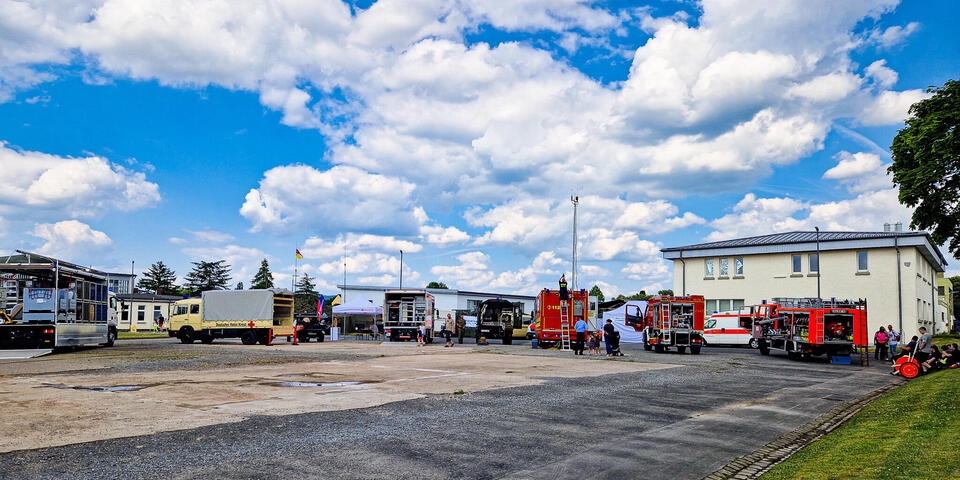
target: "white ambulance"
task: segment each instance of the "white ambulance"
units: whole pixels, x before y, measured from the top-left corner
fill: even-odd
[[[708,346],[728,345],[733,346],[749,346],[754,349],[758,346],[752,335],[753,317],[749,307],[741,310],[718,312],[710,316],[705,322],[703,336]]]

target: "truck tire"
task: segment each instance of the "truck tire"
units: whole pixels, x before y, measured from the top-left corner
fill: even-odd
[[[753,349],[755,349],[759,348],[759,340],[755,338],[752,338],[749,343],[749,347]]]
[[[653,345],[649,343],[647,339],[645,338],[644,337],[643,346],[643,347],[645,351],[649,351],[653,350]]]
[[[108,332],[107,341],[103,346],[110,347],[114,346],[118,334],[116,328],[112,327],[108,327]]]
[[[682,354],[686,352],[686,346],[679,346],[677,347],[678,353]]]
[[[270,340],[269,336],[270,334],[268,331],[264,330],[259,332],[258,332],[256,336],[258,344],[259,343],[265,346],[269,344]]]
[[[701,352],[701,347],[699,346],[691,346],[690,348],[691,354],[695,355],[699,355]]]
[[[665,348],[663,345],[657,344],[654,347],[655,352],[658,353],[663,353],[665,352]]]
[[[200,334],[199,339],[202,344],[212,344],[214,340],[214,336],[208,332],[204,332]]]
[[[187,326],[179,328],[178,337],[182,344],[192,344],[196,337],[195,333],[192,327]]]
[[[245,345],[255,345],[257,342],[257,335],[255,331],[251,329],[252,330],[247,330],[243,331],[240,335],[241,342]]]

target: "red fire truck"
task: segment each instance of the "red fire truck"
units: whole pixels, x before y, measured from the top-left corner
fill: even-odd
[[[544,289],[537,295],[534,314],[536,337],[538,344],[541,348],[547,348],[557,345],[570,344],[574,339],[574,326],[578,320],[583,319],[589,326],[589,330],[594,330],[598,327],[591,321],[590,309],[597,303],[591,302],[587,290],[569,291],[569,299],[565,306],[566,313],[562,307],[559,295],[559,290]],[[563,325],[564,315],[568,316],[565,329]]]
[[[866,346],[868,338],[867,325],[867,309],[866,300],[860,299],[856,301],[846,300],[807,298],[774,298],[771,303],[767,303],[757,306],[753,331],[753,335],[758,341],[758,347],[762,355],[769,355],[771,350],[783,350],[790,359],[808,358],[815,355],[849,356],[855,347]]]
[[[676,347],[679,353],[684,353],[689,346],[691,354],[699,354],[704,342],[703,337],[705,314],[704,296],[694,295],[681,297],[665,296],[653,297],[648,300],[646,312],[641,312],[639,306],[628,305],[625,314],[625,324],[644,334],[644,349],[661,353],[670,347]]]

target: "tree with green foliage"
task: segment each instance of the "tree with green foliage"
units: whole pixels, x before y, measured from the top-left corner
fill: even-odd
[[[161,295],[175,295],[179,293],[179,287],[175,284],[176,280],[176,275],[174,271],[168,267],[161,261],[158,261],[150,266],[150,268],[143,272],[142,277],[137,284],[137,288],[143,290]]]
[[[316,311],[318,301],[320,294],[316,290],[314,279],[305,273],[298,280],[296,284],[295,299],[295,311],[300,312],[312,312]]]
[[[658,295],[662,295],[673,296],[674,294],[672,289],[662,289],[658,291]]]
[[[442,282],[432,281],[427,284],[425,288],[431,289],[448,289],[448,286],[444,283]]]
[[[603,294],[601,290],[598,285],[595,284],[591,289],[589,293],[590,296],[594,296],[597,297],[598,301],[603,302],[605,299]]]
[[[926,91],[934,96],[911,105],[910,116],[906,121],[906,126],[897,133],[891,147],[893,161],[887,171],[893,174],[893,183],[899,187],[899,201],[906,206],[915,207],[910,228],[930,231],[933,239],[937,244],[949,243],[949,251],[955,255],[960,254],[960,81],[949,80],[941,87],[931,87]]]
[[[203,291],[216,290],[223,290],[227,289],[231,279],[230,275],[231,267],[227,265],[225,260],[221,260],[214,262],[201,261],[199,262],[191,262],[194,266],[193,270],[186,275],[184,288],[189,295],[193,296],[198,295]]]
[[[254,276],[251,283],[251,289],[266,289],[274,287],[273,278],[272,274],[269,269],[268,261],[264,257],[258,270]]]
[[[242,290],[244,289],[244,285],[242,281],[236,284],[235,290]]]
[[[650,297],[650,295],[647,295],[645,291],[641,289],[641,291],[635,294],[628,296],[621,294],[616,297],[616,300],[648,300]]]

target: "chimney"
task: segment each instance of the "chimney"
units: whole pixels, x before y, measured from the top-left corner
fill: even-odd
[[[902,232],[902,222],[897,222],[896,224],[895,222],[894,228],[896,232]]]
[[[885,229],[882,231],[886,232],[890,232],[891,230],[891,224],[889,223],[884,223],[883,228]]]

